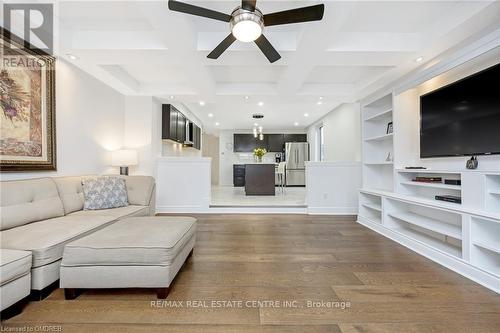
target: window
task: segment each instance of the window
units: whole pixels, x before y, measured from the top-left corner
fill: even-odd
[[[319,161],[323,161],[325,160],[324,141],[324,126],[320,126],[318,129],[318,139],[319,147],[318,151]]]

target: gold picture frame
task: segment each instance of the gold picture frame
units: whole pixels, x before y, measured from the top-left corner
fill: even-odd
[[[57,171],[56,145],[55,92],[55,57],[32,47],[6,29],[0,27],[1,55],[2,59],[0,66],[0,172]]]

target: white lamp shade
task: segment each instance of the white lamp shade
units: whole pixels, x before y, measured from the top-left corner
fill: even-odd
[[[137,151],[133,150],[127,150],[123,149],[125,150],[121,150],[113,151],[111,154],[111,158],[112,166],[116,166],[120,167],[127,166],[137,165],[138,162],[137,157]]]

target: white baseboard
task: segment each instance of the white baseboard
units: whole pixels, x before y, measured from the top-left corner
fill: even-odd
[[[287,207],[283,206],[279,207],[246,207],[242,206],[226,207],[214,207],[209,207],[209,213],[226,214],[307,214],[307,207]]]
[[[156,206],[156,213],[207,213],[209,212],[209,208],[205,206]]]
[[[307,212],[311,215],[357,215],[358,213],[358,207],[308,207]]]
[[[374,231],[388,238],[427,258],[442,265],[451,270],[498,293],[500,293],[500,278],[497,277],[471,265],[463,260],[453,257],[438,250],[429,247],[423,243],[391,230],[380,224],[371,221],[358,215],[357,222]]]

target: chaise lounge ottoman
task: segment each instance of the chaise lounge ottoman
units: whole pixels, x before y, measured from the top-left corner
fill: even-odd
[[[77,292],[82,289],[107,288],[156,288],[158,298],[166,298],[172,281],[186,260],[192,253],[196,236],[196,219],[189,217],[135,217],[124,219],[66,245],[64,250],[60,273],[60,287],[65,289],[66,299],[73,299],[77,297]]]
[[[22,303],[18,308],[16,305],[17,304],[30,294],[31,280],[30,269],[31,271],[32,256],[31,252],[18,250],[4,249],[0,249],[0,306],[2,313],[2,319],[5,319],[20,312],[22,307]]]

